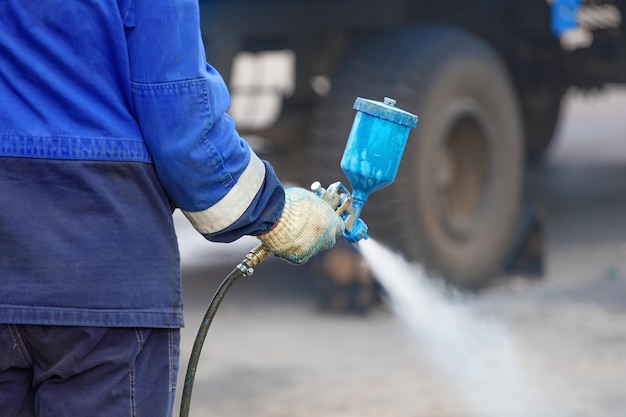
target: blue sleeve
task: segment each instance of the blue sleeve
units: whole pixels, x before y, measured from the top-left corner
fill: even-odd
[[[220,74],[207,63],[201,38],[198,4],[197,0],[134,0],[127,18],[127,34],[131,75],[131,85],[135,111],[146,143],[152,155],[159,178],[169,196],[203,235],[212,240],[231,241],[245,234],[259,234],[268,229],[278,218],[284,204],[283,188],[270,165],[258,158],[237,132],[234,121],[226,112],[230,104],[229,92]]]

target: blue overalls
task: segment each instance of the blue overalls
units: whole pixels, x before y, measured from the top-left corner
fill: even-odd
[[[173,207],[179,207],[207,240],[230,242],[244,235],[256,235],[268,230],[279,217],[284,203],[284,192],[270,165],[256,156],[238,135],[232,118],[226,114],[230,96],[219,74],[206,63],[200,30],[197,0],[93,0],[85,1],[49,0],[3,0],[0,4],[0,234],[0,324],[175,329],[183,325],[179,254],[171,216]]]

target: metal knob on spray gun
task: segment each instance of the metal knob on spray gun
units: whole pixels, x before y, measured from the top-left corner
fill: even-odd
[[[395,178],[410,130],[417,125],[417,116],[395,107],[396,101],[386,97],[382,103],[357,97],[353,107],[357,112],[350,132],[341,162],[341,167],[353,188],[352,194],[341,182],[335,182],[325,190],[319,182],[314,182],[311,187],[313,192],[329,204],[341,217],[346,225],[344,236],[349,242],[355,243],[364,238],[367,239],[367,227],[360,217],[362,209],[370,193],[390,184]],[[187,417],[189,413],[192,389],[200,353],[210,325],[227,291],[237,279],[252,275],[255,266],[262,262],[271,252],[263,245],[259,245],[250,251],[246,257],[224,280],[216,292],[206,313],[195,340],[188,366],[182,395],[180,417]]]

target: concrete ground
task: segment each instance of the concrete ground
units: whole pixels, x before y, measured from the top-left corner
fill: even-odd
[[[316,286],[307,267],[293,267],[273,258],[260,265],[252,278],[238,282],[227,296],[210,331],[198,372],[191,409],[191,416],[324,417],[390,416],[397,417],[513,417],[524,414],[533,417],[620,417],[626,415],[626,191],[626,91],[613,90],[596,98],[569,94],[557,140],[544,165],[528,172],[529,198],[543,207],[546,217],[547,270],[543,280],[511,279],[465,302],[478,317],[474,323],[485,320],[506,332],[507,349],[516,351],[515,362],[524,371],[524,382],[502,379],[511,363],[488,362],[502,350],[479,332],[458,340],[458,357],[441,356],[449,362],[433,360],[433,350],[413,336],[406,324],[384,304],[365,316],[324,314],[316,308]],[[217,285],[256,242],[248,238],[230,245],[205,244],[178,215],[177,219],[183,262],[187,327],[183,330],[181,378],[196,331]],[[481,359],[489,371],[475,379],[461,378],[449,369]],[[464,343],[483,350],[464,358],[468,351]],[[528,398],[542,399],[530,405]],[[442,351],[451,347],[439,345]]]

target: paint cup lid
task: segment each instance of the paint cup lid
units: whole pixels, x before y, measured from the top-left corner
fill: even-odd
[[[385,97],[383,102],[376,101],[358,97],[355,101],[353,108],[358,111],[362,112],[366,114],[396,123],[405,126],[412,128],[416,127],[418,119],[416,115],[395,107],[396,101],[393,99]]]

